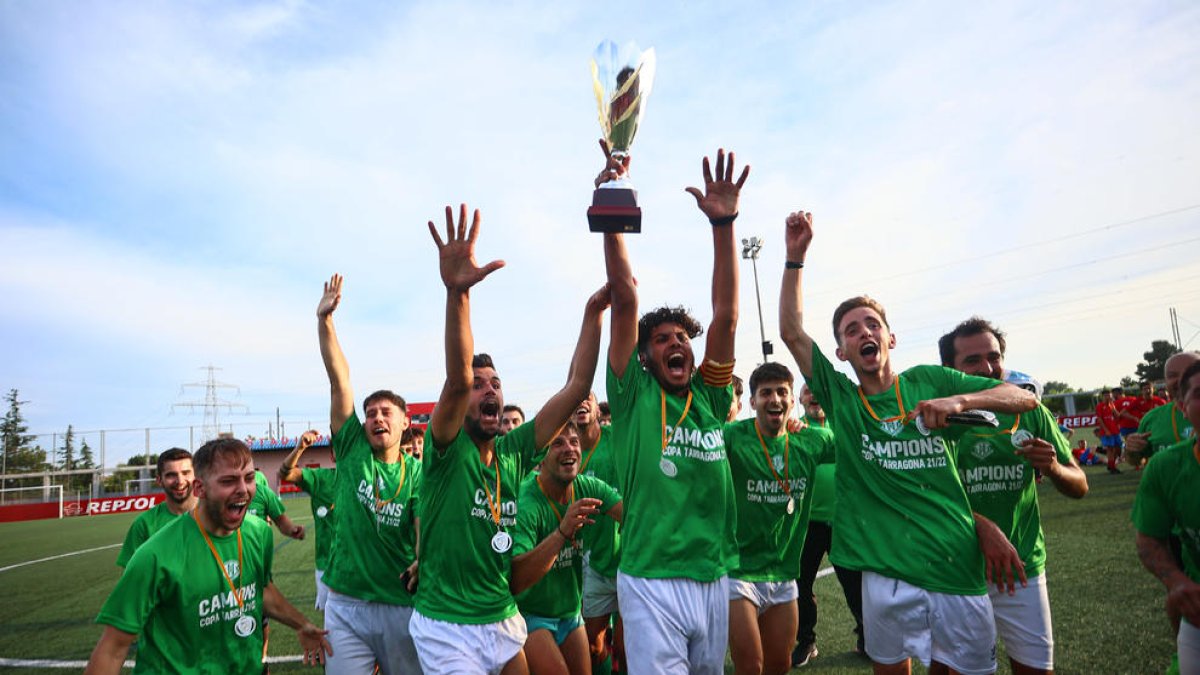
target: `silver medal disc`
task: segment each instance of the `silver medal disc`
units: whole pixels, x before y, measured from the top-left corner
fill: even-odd
[[[236,634],[240,637],[244,638],[248,637],[254,633],[256,626],[256,621],[253,616],[243,615],[235,622],[234,629]]]
[[[668,459],[664,458],[660,462],[660,468],[664,475],[672,478],[676,476],[678,470],[675,464]]]
[[[795,501],[793,497],[789,497],[787,501],[786,508],[786,512],[790,515],[794,513],[795,509]]]
[[[506,532],[502,531],[498,531],[491,539],[491,546],[495,552],[502,554],[510,550],[513,543],[512,537]]]
[[[325,518],[328,514],[328,508],[325,506],[319,506],[316,512],[316,516],[320,518]]]
[[[1023,447],[1025,441],[1035,438],[1033,434],[1027,430],[1021,429],[1013,433],[1011,437],[1011,442],[1014,447],[1019,449]]]

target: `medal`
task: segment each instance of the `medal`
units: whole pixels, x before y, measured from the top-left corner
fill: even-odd
[[[782,492],[788,495],[786,506],[786,513],[791,516],[795,510],[795,501],[791,493],[789,477],[789,466],[790,454],[789,450],[790,436],[786,429],[782,430],[784,441],[784,447],[781,463],[783,471],[782,477],[777,471],[775,464],[772,460],[756,418],[754,424],[756,435],[765,458],[768,468],[780,487]]]
[[[1034,438],[1033,434],[1027,430],[1022,429],[1016,431],[1011,434],[1011,442],[1014,447],[1018,449],[1023,449],[1025,440],[1030,440]]]
[[[789,497],[787,501],[786,508],[786,512],[790,515],[794,513],[795,509],[795,501],[793,497]]]
[[[669,459],[663,458],[660,462],[660,468],[663,474],[670,478],[674,478],[677,474],[678,469]]]
[[[325,518],[328,514],[328,508],[324,506],[320,506],[316,512],[316,516],[320,518]]]
[[[239,637],[246,638],[253,634],[256,628],[256,621],[252,616],[246,615],[242,615],[236,622],[234,626],[234,631]]]
[[[507,532],[500,530],[491,538],[491,546],[494,551],[501,554],[505,553],[511,549],[513,541],[511,536]]]

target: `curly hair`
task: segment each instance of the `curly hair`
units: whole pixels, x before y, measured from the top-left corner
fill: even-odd
[[[688,334],[689,339],[694,339],[703,333],[703,326],[683,307],[662,306],[643,315],[638,324],[638,343],[637,347],[639,355],[644,358],[648,355],[649,341],[653,330],[662,324],[677,324]]]

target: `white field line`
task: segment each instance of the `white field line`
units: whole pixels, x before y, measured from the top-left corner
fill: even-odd
[[[0,658],[0,667],[52,669],[81,669],[86,667],[88,662],[83,660],[70,661],[64,660],[29,659],[10,659]],[[265,660],[269,663],[289,663],[302,661],[302,655],[286,656],[269,657]],[[128,660],[123,663],[123,668],[132,668],[135,664],[133,660]]]
[[[119,547],[124,544],[118,543],[109,545],[77,551],[62,554],[34,560],[26,561],[10,565],[4,567],[0,567],[0,573],[21,567],[73,556]],[[4,665],[1,661],[0,665]]]
[[[823,568],[819,570],[815,577],[818,578],[824,577],[834,573],[834,569],[830,565],[830,567]]]

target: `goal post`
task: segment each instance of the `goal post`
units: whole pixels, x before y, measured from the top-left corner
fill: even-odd
[[[7,505],[34,504],[41,504],[50,503],[55,505],[57,509],[57,518],[64,518],[64,493],[63,486],[58,484],[49,484],[36,486],[4,488],[0,488],[0,494],[3,498],[2,502]]]

